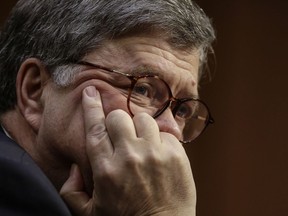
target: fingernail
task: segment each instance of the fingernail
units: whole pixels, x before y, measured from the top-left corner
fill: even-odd
[[[86,94],[90,97],[96,97],[97,96],[97,92],[95,87],[94,86],[90,86],[85,89]]]

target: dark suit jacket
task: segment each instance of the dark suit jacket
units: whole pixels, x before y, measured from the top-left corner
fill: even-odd
[[[28,154],[18,145],[6,136],[1,127],[0,128],[0,216],[70,216],[71,214],[59,195],[55,188],[45,175]]]

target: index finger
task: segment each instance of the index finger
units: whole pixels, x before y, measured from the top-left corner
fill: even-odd
[[[90,162],[104,157],[109,157],[113,152],[113,148],[110,139],[106,130],[105,121],[105,117],[102,104],[101,97],[99,93],[94,86],[89,86],[83,90],[82,97],[82,103],[84,114],[84,121],[86,140],[86,149]]]

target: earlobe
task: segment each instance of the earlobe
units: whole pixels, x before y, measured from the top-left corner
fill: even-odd
[[[24,61],[21,65],[17,75],[16,86],[17,100],[17,104],[23,116],[35,132],[37,132],[39,128],[43,110],[43,103],[42,98],[43,92],[45,85],[49,79],[49,75],[45,67],[41,61],[35,58],[31,58]]]

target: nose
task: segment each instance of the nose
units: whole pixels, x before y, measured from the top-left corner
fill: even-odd
[[[175,120],[175,119],[171,111],[172,110],[168,108],[159,116],[155,119],[158,125],[160,131],[163,132],[169,133],[173,135],[179,140],[181,140],[182,136],[182,132],[179,126]]]

